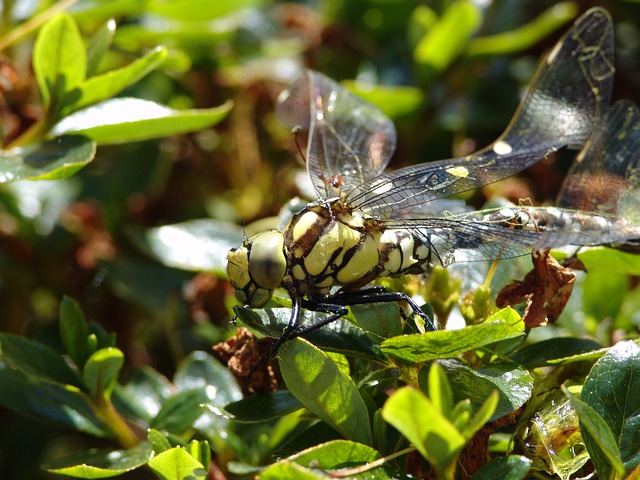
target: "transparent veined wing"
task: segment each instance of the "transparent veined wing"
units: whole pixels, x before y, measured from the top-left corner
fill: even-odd
[[[373,216],[402,216],[404,210],[415,211],[426,202],[456,194],[503,179],[524,169],[563,147],[580,148],[609,105],[614,71],[613,31],[611,18],[606,11],[596,8],[590,10],[577,20],[574,25],[542,62],[508,128],[499,139],[487,147],[469,156],[417,165],[386,173],[354,188],[345,199],[349,204]]]
[[[308,70],[280,95],[276,109],[280,121],[292,128],[300,128],[302,133],[307,133],[306,163],[308,172],[319,198],[330,198],[340,196],[348,192],[355,186],[377,177],[385,168],[396,147],[396,134],[394,125],[378,108],[350,93],[334,81],[319,73]]]
[[[596,127],[575,160],[559,196],[558,207],[511,206],[468,213],[447,215],[440,218],[377,220],[383,227],[406,229],[430,247],[439,262],[444,266],[456,262],[515,257],[528,252],[530,248],[550,248],[572,245],[580,246],[612,244],[638,245],[640,241],[640,115],[636,106],[627,100],[616,103]]]

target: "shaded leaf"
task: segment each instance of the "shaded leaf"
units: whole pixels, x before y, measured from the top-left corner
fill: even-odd
[[[440,330],[423,334],[397,336],[384,341],[380,346],[384,353],[406,361],[417,363],[442,358],[451,357],[467,351],[485,346],[498,341],[523,335],[524,325],[518,314],[510,308],[506,308],[493,315],[482,324],[466,327],[459,330]]]
[[[147,463],[151,457],[152,451],[148,443],[144,442],[128,450],[91,450],[74,454],[66,457],[47,462],[43,465],[44,469],[50,472],[77,478],[93,479],[114,477],[135,469]]]
[[[88,323],[78,303],[70,297],[64,296],[60,304],[59,321],[60,335],[66,351],[78,367],[82,369],[89,356],[95,352],[90,351],[88,336],[89,336],[89,328]]]
[[[277,390],[279,391],[250,396],[238,401],[230,403],[224,406],[224,410],[229,414],[232,415],[234,420],[240,422],[261,422],[281,417],[290,413],[303,407],[299,400],[297,400],[289,390]]]
[[[116,22],[111,18],[102,24],[93,34],[89,40],[87,47],[87,76],[90,77],[96,74],[103,59],[111,44],[116,28]]]
[[[190,428],[193,424],[204,412],[204,407],[208,399],[207,394],[204,388],[195,388],[191,390],[185,390],[175,394],[165,401],[158,414],[151,423],[151,427],[160,430],[165,429],[171,433],[179,434]]]
[[[148,440],[153,450],[153,454],[158,454],[163,452],[172,448],[171,444],[167,438],[167,435],[155,429],[150,428],[148,432]]]
[[[0,183],[8,183],[20,180],[49,180],[65,178],[72,175],[87,164],[94,158],[96,146],[92,140],[82,136],[63,136],[56,139],[20,147],[13,148],[9,150],[0,151]]]
[[[230,101],[218,107],[207,109],[175,110],[151,101],[134,98],[114,98],[76,112],[66,117],[51,130],[54,135],[60,135],[72,133],[84,135],[94,140],[100,144],[110,144],[136,141],[201,130],[216,124],[224,118],[233,106]]]
[[[95,416],[87,397],[74,387],[46,381],[29,376],[23,372],[13,369],[0,360],[0,404],[16,412],[34,417],[40,420],[52,423],[58,426],[64,427],[98,436],[111,436],[110,429]]]
[[[174,389],[168,379],[150,367],[143,367],[134,371],[130,376],[125,385],[117,384],[112,395],[112,401],[119,411],[131,418],[139,418],[149,423],[159,412],[164,401],[170,397]]]
[[[592,247],[594,248],[582,249],[578,252],[578,258],[585,266],[588,271],[605,270],[603,271],[640,276],[640,255],[605,247]]]
[[[302,339],[294,339],[281,346],[279,353],[279,363],[282,375],[288,388],[295,397],[308,409],[339,432],[346,438],[360,443],[371,444],[372,440],[371,431],[368,413],[364,402],[351,378],[342,372],[328,356],[317,348]]]
[[[573,356],[582,354],[593,353],[602,347],[599,343],[593,340],[587,339],[568,337],[561,337],[559,338],[553,338],[524,346],[511,355],[512,360],[529,368],[534,368],[550,364],[557,364],[559,360],[568,359]]]
[[[640,465],[640,400],[640,348],[635,342],[624,341],[616,344],[595,364],[585,380],[581,394],[581,400],[595,410],[611,431],[626,471],[630,471]],[[595,435],[601,435],[588,429],[588,433],[583,435],[585,442],[601,476],[606,478],[607,467],[603,462],[600,453],[594,453],[595,444],[601,445]],[[586,422],[581,415],[579,420]]]
[[[510,455],[497,458],[485,464],[473,475],[472,480],[492,480],[496,479],[509,480],[520,480],[525,478],[531,467],[531,461],[526,457],[518,455]]]

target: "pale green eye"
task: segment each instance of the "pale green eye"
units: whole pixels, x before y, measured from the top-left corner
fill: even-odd
[[[279,286],[286,272],[286,259],[284,253],[284,240],[282,234],[276,231],[267,231],[255,235],[250,241],[249,266],[249,272],[253,280],[261,287],[268,290],[272,290]]]

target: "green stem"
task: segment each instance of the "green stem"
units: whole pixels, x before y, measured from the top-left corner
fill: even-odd
[[[79,0],[64,0],[55,3],[48,9],[26,21],[12,30],[6,35],[0,39],[0,51],[4,50],[8,46],[28,35],[58,13],[63,11],[71,6]]]
[[[117,411],[110,400],[111,399],[101,398],[98,402],[92,401],[93,408],[96,416],[106,424],[116,436],[120,444],[125,448],[134,448],[140,441],[140,440],[131,429],[120,414]]]

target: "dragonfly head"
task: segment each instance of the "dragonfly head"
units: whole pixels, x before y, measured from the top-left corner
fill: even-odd
[[[242,246],[236,247],[230,250],[227,256],[227,273],[230,281],[235,290],[235,295],[238,300],[245,305],[258,308],[264,306],[270,299],[274,289],[280,285],[286,272],[287,264],[284,248],[284,237],[279,231],[269,230],[258,234],[245,241]]]

